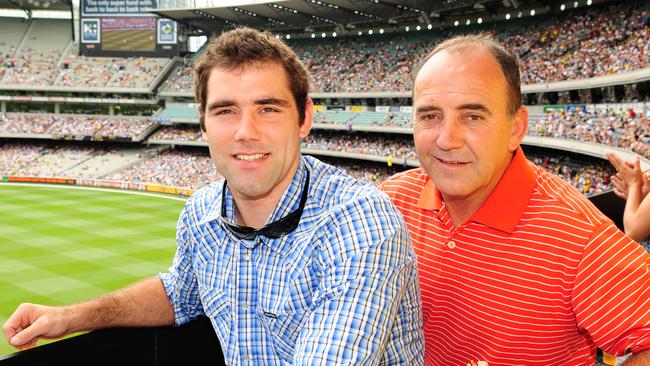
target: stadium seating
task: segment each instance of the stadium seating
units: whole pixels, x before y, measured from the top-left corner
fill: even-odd
[[[52,85],[58,76],[57,62],[61,59],[61,53],[71,41],[71,30],[69,24],[65,22],[42,19],[38,19],[31,22],[22,37],[22,43],[18,44],[13,54],[7,56],[15,60],[11,67],[7,67],[7,72],[2,80],[2,84],[31,85]],[[20,27],[13,31],[14,37],[16,31],[21,29]]]
[[[522,24],[517,28],[499,24],[495,31],[490,29],[504,45],[518,54],[521,60],[522,84],[533,84],[574,79],[581,79],[621,72],[650,66],[650,30],[646,23],[647,9],[639,9],[632,5],[619,4],[610,9],[605,8],[573,13],[567,16],[557,16],[538,23]],[[336,45],[303,42],[298,44],[300,54],[307,64],[312,75],[314,91],[328,92],[411,91],[411,72],[422,60],[426,53],[421,50],[430,50],[441,38],[413,34],[409,37],[403,36],[335,40]],[[442,37],[449,35],[443,32]]]
[[[191,66],[187,66],[183,65],[178,67],[174,72],[170,79],[166,80],[161,88],[161,91],[184,92],[193,92],[193,77],[192,70]]]
[[[636,116],[632,118],[628,111],[590,112],[565,110],[561,111],[549,111],[545,117],[531,123],[529,130],[529,135],[543,136],[595,143],[629,149],[645,157],[650,159],[650,119]]]
[[[149,58],[89,57],[79,56],[79,47],[72,42],[71,29],[68,21],[44,19],[37,19],[25,22],[2,18],[0,29],[0,84],[23,86],[58,86],[84,88],[95,87],[138,88],[152,88],[154,83],[171,61],[164,58]]]
[[[107,176],[104,178],[122,181],[135,182],[155,183],[172,187],[183,187],[198,188],[215,181],[222,177],[216,170],[209,156],[204,152],[183,152],[166,151],[160,154]]]
[[[92,115],[61,115],[26,113],[0,113],[0,136],[13,137],[17,134],[28,134],[33,136],[17,136],[22,137],[56,138],[73,137],[79,139],[86,137],[94,139],[115,139],[119,138],[137,141],[141,140],[155,125],[151,118]]]
[[[79,57],[79,47],[71,41],[70,21],[40,19],[27,21],[1,18],[0,23],[0,86],[6,90],[0,122],[0,180],[10,176],[106,179],[109,183],[130,182],[121,188],[141,187],[145,183],[196,189],[222,178],[212,162],[198,126],[197,106],[190,99],[193,94],[192,63],[201,52],[176,59],[132,57]],[[289,41],[309,69],[313,96],[319,105],[314,116],[315,127],[302,144],[303,148],[359,178],[377,184],[398,171],[412,167],[417,159],[410,131],[412,127],[408,96],[412,86],[412,72],[431,48],[442,39],[459,32],[459,28],[433,32],[418,32]],[[493,33],[505,46],[516,51],[521,61],[522,83],[528,86],[566,80],[577,80],[650,68],[650,15],[647,4],[618,3],[541,18],[494,23],[487,27],[476,27]],[[613,108],[605,112],[554,105],[545,112],[537,105],[530,115],[529,136],[593,144],[603,151],[611,146],[629,150],[650,159],[650,115],[632,115],[628,109]],[[547,154],[525,151],[530,160],[561,177],[585,195],[593,195],[611,189],[611,177],[615,172],[607,162],[560,153]],[[139,117],[107,116],[107,103],[78,102],[58,104],[54,114],[51,102],[17,102],[7,108],[6,97],[63,97],[139,99],[137,88],[147,88],[152,110],[164,105],[160,113]],[[577,99],[568,90],[557,92],[558,104],[567,104]],[[386,92],[400,96],[375,97],[352,95],[361,92]],[[98,88],[121,88],[113,95],[93,95]],[[45,92],[30,93],[22,90],[35,85],[45,87]],[[638,99],[626,84],[625,101]],[[59,92],[75,88],[88,89],[78,94]],[[59,114],[61,105],[66,112],[74,110],[76,114]],[[94,140],[82,144],[66,140]],[[538,104],[547,104],[539,92]],[[343,93],[334,97],[319,93]],[[392,158],[407,161],[392,164]],[[609,95],[603,102],[613,101]]]
[[[525,22],[499,23],[491,31],[508,47],[515,50],[521,58],[523,83],[540,83],[562,79],[585,78],[650,66],[650,36],[645,18],[649,12],[646,5],[615,4]],[[114,87],[151,87],[169,60],[142,58],[103,58],[78,56],[78,46],[69,43],[69,23],[52,20],[39,20],[29,22],[11,21],[0,25],[6,31],[0,44],[5,72],[0,83],[43,83],[56,86]],[[445,30],[434,37],[425,32],[400,33],[388,35],[290,41],[310,71],[315,92],[409,91],[411,87],[411,72],[435,43],[454,32]],[[86,136],[95,139],[127,138],[134,142],[144,138],[149,143],[176,145],[190,144],[206,145],[198,128],[196,104],[170,100],[160,114],[147,118],[129,118],[89,115],[62,115],[23,113],[0,113],[0,130],[3,136],[53,138]],[[310,150],[345,152],[374,157],[416,160],[412,139],[407,133],[411,126],[411,112],[395,110],[394,106],[370,108],[350,106],[345,110],[316,110],[314,121],[317,127],[303,143],[303,147]],[[624,111],[597,114],[569,110],[531,113],[530,135],[575,140],[630,149],[650,158],[650,127],[647,118],[631,117]],[[198,187],[218,177],[204,151],[169,151],[126,167],[119,160],[108,175],[112,179],[131,181],[141,180],[188,187]],[[98,171],[99,159],[81,163],[64,153],[39,160],[46,162],[52,157],[61,157],[61,164],[43,163],[51,168],[33,168],[38,175],[48,171],[59,174],[100,177],[107,173]],[[583,173],[598,177],[606,175],[601,168],[586,169],[584,173],[580,167],[560,168],[568,165],[545,160],[540,161],[578,186],[589,186],[585,193],[597,191],[609,185],[608,178],[580,180]],[[161,93],[192,93],[192,61],[199,53],[185,57],[160,88]],[[360,170],[359,175],[375,180],[384,173],[373,169]],[[188,165],[197,177],[187,180],[177,174]],[[107,158],[118,151],[100,153]],[[565,29],[576,29],[576,32],[561,32]],[[78,151],[80,155],[87,156],[88,152]],[[24,157],[35,154],[30,150]]]

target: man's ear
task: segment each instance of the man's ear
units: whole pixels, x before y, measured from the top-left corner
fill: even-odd
[[[522,141],[526,135],[528,128],[528,110],[522,106],[517,110],[513,119],[513,126],[511,136],[510,136],[508,148],[511,152],[516,150],[520,145]]]
[[[302,139],[306,138],[310,131],[313,125],[313,112],[314,114],[313,101],[308,97],[305,106],[305,117],[300,126],[300,138]]]
[[[207,131],[205,125],[205,114],[201,112],[199,112],[199,115],[200,129],[202,133],[202,137],[204,141],[207,141],[208,140],[207,135]]]

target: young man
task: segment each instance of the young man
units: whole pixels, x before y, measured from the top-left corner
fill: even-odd
[[[418,258],[422,293],[425,342],[425,365],[594,365],[597,346],[612,354],[621,355],[631,351],[634,355],[628,365],[650,365],[650,257],[640,246],[622,233],[584,197],[560,179],[528,163],[520,147],[528,122],[527,110],[521,106],[519,72],[516,58],[487,36],[466,36],[443,42],[428,55],[415,77],[413,97],[414,142],[422,168],[397,174],[381,186],[405,216]]]
[[[204,313],[212,320],[228,365],[331,364],[414,365],[422,363],[423,341],[417,269],[406,228],[397,210],[383,194],[328,165],[300,154],[300,143],[312,126],[313,105],[308,98],[307,72],[293,51],[269,34],[244,28],[222,34],[207,50],[195,67],[195,90],[200,109],[200,122],[216,167],[225,178],[198,191],[188,201],[177,226],[178,249],[169,272],[83,305],[57,308],[22,304],[3,327],[6,337],[15,347],[32,343],[40,337],[57,337],[79,330],[115,326],[150,326],[184,323]]]

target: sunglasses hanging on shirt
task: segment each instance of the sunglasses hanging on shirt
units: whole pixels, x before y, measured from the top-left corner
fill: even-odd
[[[225,179],[222,188],[221,207],[221,220],[224,225],[232,234],[241,239],[246,240],[253,240],[259,235],[273,239],[277,239],[290,233],[296,229],[299,223],[307,199],[310,180],[309,170],[306,170],[306,176],[300,200],[299,207],[285,216],[258,229],[246,226],[242,226],[231,222],[225,218],[226,212],[225,203],[227,183]]]

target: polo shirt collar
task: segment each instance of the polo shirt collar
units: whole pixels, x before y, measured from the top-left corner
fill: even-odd
[[[418,201],[418,207],[427,210],[439,210],[442,208],[443,202],[442,196],[440,191],[436,188],[429,176],[427,175],[425,184],[422,190],[420,197]]]
[[[491,193],[482,205],[471,217],[469,221],[474,221],[511,234],[525,209],[531,196],[535,185],[536,177],[532,167],[525,157],[520,146],[516,151],[507,169]],[[418,207],[428,210],[441,210],[443,203],[443,197],[428,176],[418,202]]]

